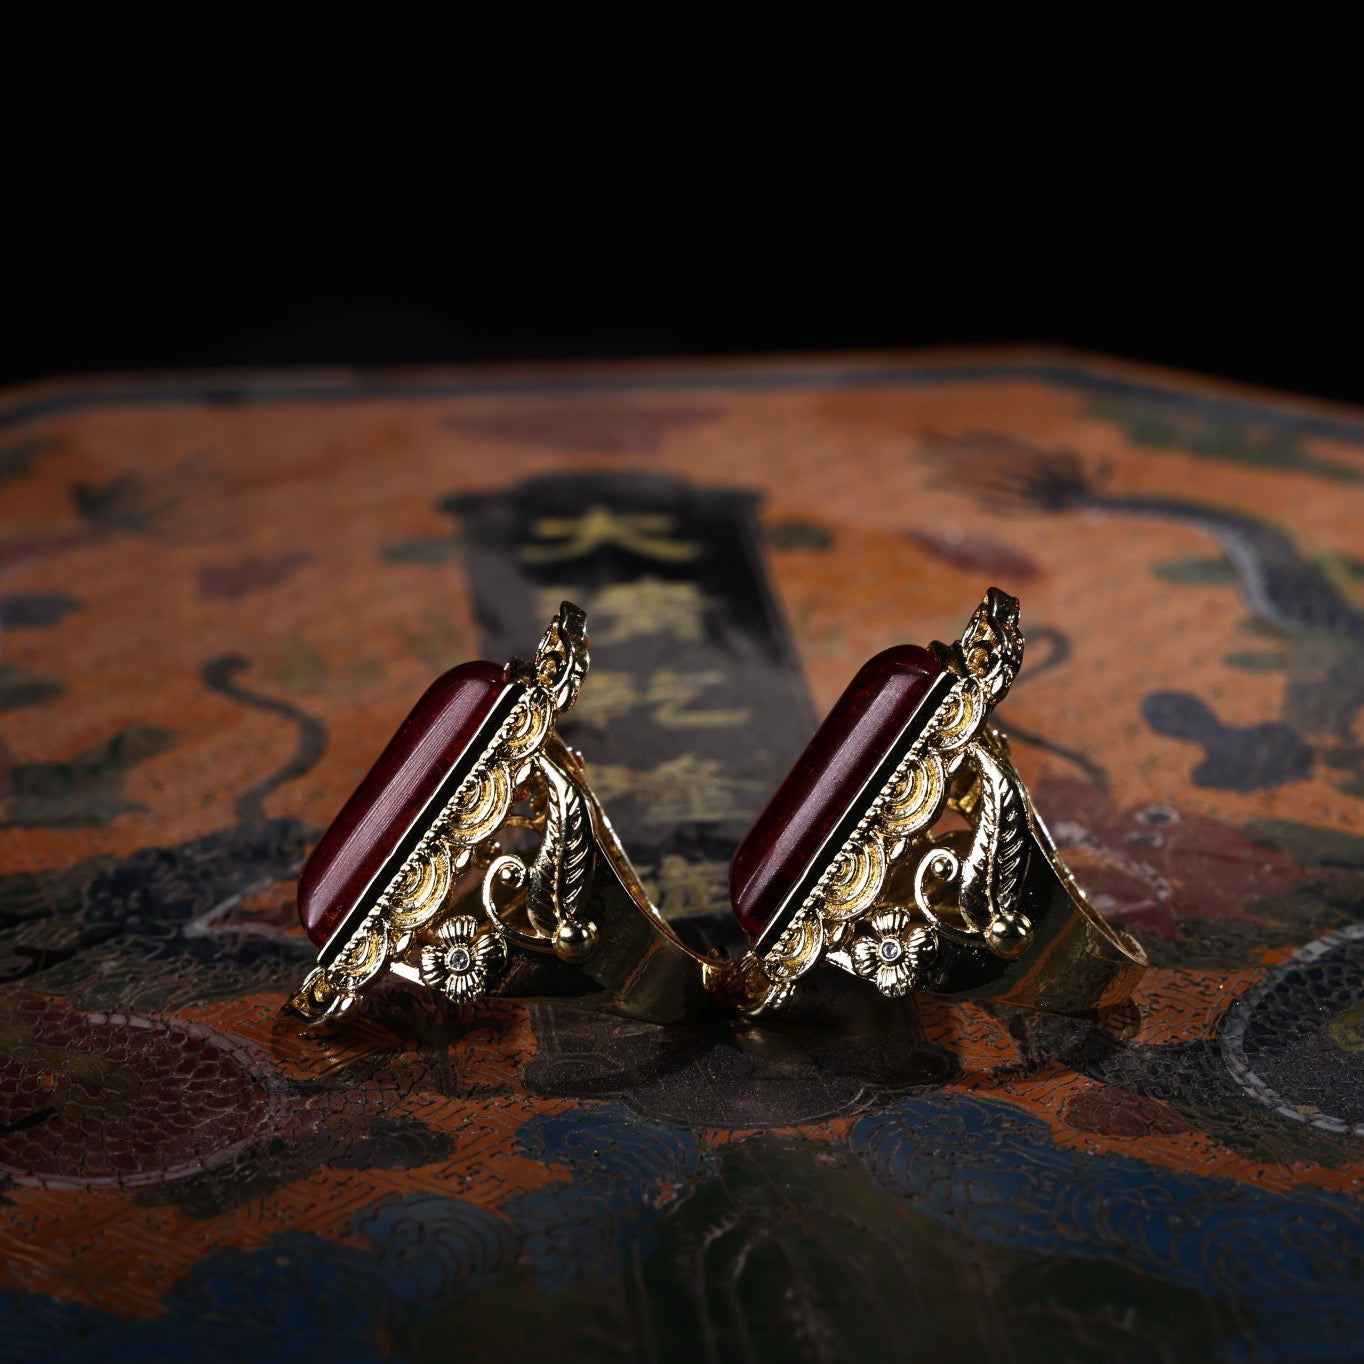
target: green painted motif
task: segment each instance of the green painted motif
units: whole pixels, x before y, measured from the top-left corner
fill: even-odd
[[[39,704],[61,693],[65,686],[59,679],[43,676],[19,664],[8,662],[0,662],[0,710],[10,710]]]
[[[1364,837],[1318,826],[1289,820],[1267,818],[1254,820],[1241,826],[1241,831],[1246,837],[1287,853],[1304,866],[1349,868],[1364,872]]]
[[[0,484],[30,472],[39,456],[56,448],[60,442],[53,438],[38,437],[28,439],[0,448]]]
[[[1089,415],[1116,424],[1127,439],[1138,446],[1176,449],[1198,457],[1256,467],[1303,472],[1342,482],[1364,482],[1364,469],[1316,455],[1305,447],[1300,436],[1292,430],[1257,429],[1238,423],[1205,418],[1176,418],[1159,409],[1137,404],[1104,401],[1089,408]]]
[[[769,547],[778,550],[827,550],[833,546],[834,535],[826,526],[813,522],[797,520],[787,520],[772,523],[765,528],[765,538]]]
[[[463,554],[464,548],[460,537],[448,534],[441,536],[416,537],[387,543],[380,547],[379,554],[381,560],[391,563],[409,563],[437,566],[445,565],[459,560]]]
[[[1227,586],[1237,584],[1236,570],[1224,556],[1204,557],[1191,555],[1154,564],[1151,569],[1155,575],[1168,582],[1188,584]]]
[[[79,861],[67,867],[30,872],[12,872],[0,875],[0,918],[8,927],[30,921],[37,923],[47,920],[56,922],[79,911],[84,903],[88,886],[95,876],[112,864],[109,858],[92,858]]]
[[[122,796],[121,786],[127,770],[170,747],[174,736],[166,730],[130,724],[109,739],[62,760],[15,763],[8,772],[9,791],[0,808],[0,826],[39,827],[103,827],[121,813],[147,808]]]
[[[408,639],[411,646],[433,672],[441,673],[469,659],[472,655],[471,643],[460,626],[448,613],[435,608],[427,608],[421,612],[416,627],[408,632]]]
[[[275,646],[265,667],[266,676],[279,687],[296,694],[346,696],[360,692],[380,681],[385,673],[383,661],[377,657],[361,657],[338,671],[316,646],[301,636],[289,636]]]

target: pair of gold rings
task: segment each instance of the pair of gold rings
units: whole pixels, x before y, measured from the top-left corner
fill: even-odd
[[[957,643],[893,647],[863,665],[736,851],[731,867],[731,906],[750,943],[742,957],[697,953],[683,942],[655,908],[588,783],[584,758],[560,739],[557,718],[572,707],[589,669],[585,613],[566,601],[529,661],[465,663],[431,685],[313,850],[299,879],[299,917],[319,951],[316,965],[289,1004],[307,1023],[335,1023],[387,971],[467,1005],[489,993],[553,1000],[661,1024],[764,1012],[786,1005],[802,978],[824,960],[893,998],[911,990],[1067,1012],[1102,1010],[1126,998],[1146,962],[1139,944],[1103,923],[1066,868],[1014,768],[1004,736],[987,722],[1016,676],[1024,652],[1017,599],[991,587]]]

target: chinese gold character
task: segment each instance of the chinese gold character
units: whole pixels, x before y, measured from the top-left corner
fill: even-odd
[[[582,588],[563,584],[538,587],[539,615],[554,615],[563,599],[584,603],[590,626],[604,617],[610,625],[590,630],[595,644],[613,644],[641,636],[664,633],[684,641],[698,641],[703,638],[703,616],[707,601],[695,582],[672,582],[647,577],[633,582],[610,584],[589,595]]]
[[[627,765],[598,763],[588,761],[587,771],[593,793],[599,801],[608,806],[615,800],[637,791],[639,784],[639,774]]]
[[[649,823],[673,824],[684,821],[718,822],[733,819],[747,819],[753,812],[743,794],[758,787],[758,783],[729,776],[719,761],[687,754],[664,762],[638,778],[637,789],[645,805],[644,820]]]
[[[524,546],[519,551],[520,558],[529,563],[550,563],[579,557],[606,546],[617,546],[643,556],[670,563],[680,563],[692,560],[700,553],[700,546],[693,542],[668,537],[676,524],[676,517],[658,513],[618,513],[603,505],[593,505],[579,517],[545,517],[534,522],[533,533],[539,539],[559,543]]]
[[[654,719],[659,725],[669,728],[725,728],[745,724],[751,713],[751,707],[685,709],[709,688],[726,682],[725,674],[718,670],[683,673],[670,669],[659,669],[651,676],[646,701],[654,708]]]
[[[654,902],[667,919],[717,911],[728,907],[727,878],[727,864],[720,861],[691,861],[679,854],[669,854],[663,858],[653,877],[647,879],[646,886]]]
[[[575,716],[599,728],[607,728],[612,721],[639,707],[649,708],[654,723],[666,728],[717,728],[734,727],[746,723],[751,714],[751,707],[711,708],[686,708],[710,688],[726,681],[722,671],[681,672],[671,669],[660,669],[653,672],[644,691],[628,673],[611,671],[593,672],[589,686],[584,689],[576,705]]]
[[[589,616],[605,617],[612,622],[610,629],[595,636],[600,644],[613,644],[644,635],[664,633],[685,641],[699,641],[703,638],[702,623],[705,600],[698,585],[693,582],[675,582],[646,577],[633,582],[613,584],[603,587],[595,594]]]
[[[635,708],[639,704],[640,698],[635,680],[629,673],[609,671],[592,671],[589,681],[580,694],[574,709],[574,718],[601,728],[607,728],[613,720]]]

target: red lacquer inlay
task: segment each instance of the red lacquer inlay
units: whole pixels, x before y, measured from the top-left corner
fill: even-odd
[[[748,936],[755,941],[773,920],[789,888],[810,862],[863,786],[872,776],[923,699],[940,667],[929,649],[903,644],[876,655],[860,669],[737,849],[730,865],[730,889],[733,912]]]
[[[440,676],[423,695],[324,834],[306,862],[299,878],[298,901],[301,922],[315,945],[324,945],[475,735],[505,685],[502,666],[480,660],[460,666]]]

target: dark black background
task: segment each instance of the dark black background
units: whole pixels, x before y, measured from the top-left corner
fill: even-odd
[[[396,363],[1016,342],[1072,345],[1361,402],[1360,24],[1097,21],[1074,26],[953,23],[739,43],[724,32],[662,33],[627,43],[571,35],[524,46],[535,19],[526,14],[515,38],[358,29],[343,42],[211,29],[152,50],[125,30],[14,46],[6,92],[10,238],[0,375],[6,381],[72,371],[284,363]]]

